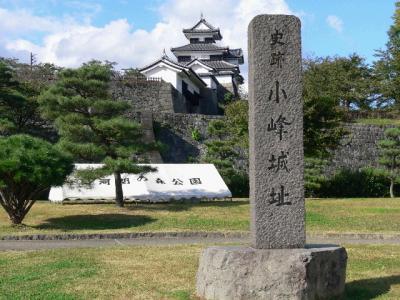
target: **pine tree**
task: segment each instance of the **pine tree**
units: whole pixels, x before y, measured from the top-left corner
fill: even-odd
[[[385,139],[379,141],[378,145],[381,151],[380,156],[380,163],[385,167],[387,171],[387,175],[390,180],[390,195],[392,198],[395,197],[394,192],[394,185],[400,174],[400,128],[389,128],[385,130]]]
[[[7,213],[12,224],[20,224],[35,202],[39,195],[53,185],[61,185],[73,169],[72,158],[49,143],[41,139],[32,137],[28,135],[13,135],[9,137],[0,137],[0,204]]]
[[[92,61],[77,69],[66,69],[60,72],[57,82],[45,92],[41,96],[39,100],[43,117],[54,120],[60,136],[59,147],[72,154],[79,162],[99,162],[104,164],[102,168],[77,171],[77,175],[85,184],[105,176],[114,175],[116,194],[116,204],[122,208],[124,204],[121,173],[141,174],[155,170],[150,167],[137,164],[143,162],[143,154],[150,149],[154,149],[154,145],[142,143],[142,133],[140,125],[124,116],[130,105],[124,101],[113,100],[109,92],[109,85],[114,72],[112,64],[103,64],[97,61]]]

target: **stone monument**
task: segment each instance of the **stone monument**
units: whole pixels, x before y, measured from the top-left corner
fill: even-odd
[[[202,252],[197,278],[197,296],[207,299],[329,299],[341,296],[344,290],[347,255],[344,248],[332,245],[305,245],[305,212],[303,166],[303,125],[300,21],[296,16],[280,15],[259,15],[253,19],[249,26],[249,127],[250,149],[250,187],[252,247],[211,247]]]

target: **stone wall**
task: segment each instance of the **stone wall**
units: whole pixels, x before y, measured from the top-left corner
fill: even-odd
[[[135,111],[168,112],[177,112],[182,113],[186,111],[185,100],[183,96],[169,83],[162,81],[134,80],[116,80],[112,82],[111,91],[112,89],[113,98],[125,100],[131,103],[133,107],[132,110]]]
[[[205,146],[204,141],[209,137],[207,131],[208,125],[210,121],[225,118],[220,116],[193,114],[188,114],[160,113],[158,114],[153,114],[154,128],[156,139],[166,145],[167,149],[161,155],[163,159],[164,163],[184,163],[199,159],[205,153]],[[201,138],[197,142],[192,136],[192,132],[197,129],[200,133]]]
[[[335,150],[332,158],[326,170],[326,174],[331,174],[336,170],[343,168],[355,170],[368,166],[378,167],[379,150],[377,145],[378,141],[384,138],[384,130],[390,126],[363,125],[361,124],[346,124],[346,128],[348,133],[342,140],[337,150]]]
[[[210,121],[225,118],[222,116],[192,115],[184,114],[162,113],[153,115],[156,139],[164,143],[168,149],[161,155],[163,159],[164,163],[184,163],[199,159],[205,154],[206,148],[204,143],[210,137],[207,133],[207,128]],[[384,139],[384,130],[390,126],[382,126],[355,124],[350,123],[345,125],[348,133],[342,140],[339,147],[335,150],[325,171],[327,175],[331,174],[336,170],[344,168],[355,170],[368,166],[378,167],[379,152],[377,144],[379,140]],[[199,141],[195,141],[192,136],[192,132],[195,128],[201,133],[202,139]],[[248,162],[242,159],[236,163],[242,169],[248,169]]]
[[[146,79],[136,80],[128,80],[123,79],[119,80],[114,80],[111,84],[111,91],[114,99],[124,100],[130,102],[133,106],[132,111],[150,111],[154,113],[184,113],[188,111],[184,96],[169,83],[161,80],[150,80]],[[207,88],[202,90],[200,104],[198,108],[199,113],[207,115],[216,115],[219,113],[218,106],[218,100],[217,93],[210,89]],[[223,100],[223,92],[220,90],[220,96]]]
[[[345,112],[344,117],[348,122],[352,122],[358,119],[383,119],[381,118],[388,119],[396,119],[398,118],[398,114],[394,111],[382,111],[378,110],[376,111],[372,110],[374,111],[351,111]]]

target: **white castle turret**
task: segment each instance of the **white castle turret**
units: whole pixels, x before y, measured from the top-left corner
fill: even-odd
[[[192,27],[188,29],[183,29],[183,33],[190,43],[183,46],[171,48],[171,52],[175,55],[176,59],[171,59],[164,51],[162,56],[157,60],[139,70],[148,78],[159,78],[166,82],[168,82],[179,92],[184,96],[187,113],[200,113],[213,114],[218,113],[218,101],[223,98],[225,93],[228,91],[237,96],[239,84],[243,83],[243,78],[240,74],[239,65],[244,63],[242,49],[231,49],[228,47],[217,44],[223,38],[219,28],[216,28],[207,22],[202,16],[198,22]]]
[[[239,65],[244,63],[242,49],[230,49],[229,47],[217,45],[217,42],[223,39],[219,28],[215,28],[202,17],[193,27],[187,29],[183,29],[184,36],[189,40],[189,44],[179,47],[172,48],[171,50],[176,57],[179,63],[182,63],[192,68],[207,84],[211,89],[213,86],[212,79],[216,79],[217,83],[221,84],[233,93],[237,92],[238,85],[242,83],[243,79],[240,73]]]

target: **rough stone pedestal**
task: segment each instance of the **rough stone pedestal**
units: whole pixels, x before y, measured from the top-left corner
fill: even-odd
[[[201,256],[199,269],[197,275],[197,295],[203,299],[234,300],[246,299],[338,299],[344,291],[347,256],[346,250],[342,247],[327,245],[307,245],[306,248],[296,249],[256,249],[244,246],[230,247],[211,247],[204,250]]]

